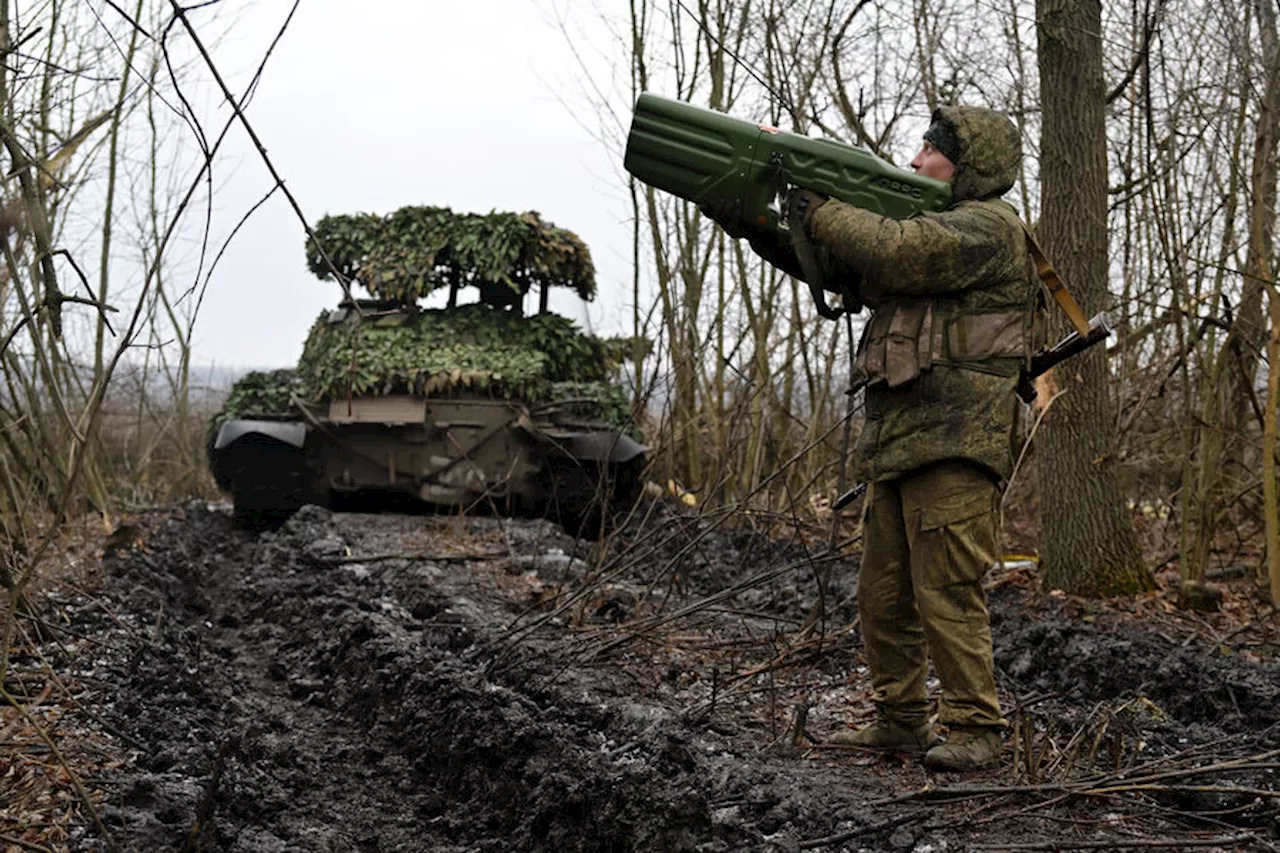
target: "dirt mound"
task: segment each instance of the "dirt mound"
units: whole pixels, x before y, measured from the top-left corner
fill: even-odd
[[[1023,692],[1040,691],[1057,693],[1074,702],[1108,701],[1145,695],[1171,717],[1187,724],[1209,724],[1231,734],[1256,731],[1280,722],[1280,666],[1252,664],[1200,642],[1176,642],[1136,625],[1126,625],[1122,633],[1066,618],[1052,600],[1031,605],[1009,602],[992,607],[997,664]]]

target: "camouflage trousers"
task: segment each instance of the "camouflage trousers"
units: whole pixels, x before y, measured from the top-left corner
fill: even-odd
[[[992,478],[976,465],[952,460],[895,479],[872,484],[867,497],[863,556],[858,588],[861,625],[877,706],[882,717],[917,725],[930,714],[925,682],[930,658],[941,685],[939,721],[947,725],[1004,726],[995,689],[991,632],[981,579],[996,560],[999,490]]]

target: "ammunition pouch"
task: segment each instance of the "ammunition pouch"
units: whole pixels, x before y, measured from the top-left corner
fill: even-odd
[[[1027,311],[1022,308],[1000,312],[960,313],[954,305],[924,300],[888,304],[876,311],[865,328],[854,364],[854,374],[860,383],[895,388],[906,385],[938,364],[1003,375],[1016,375],[1028,356],[1026,336]]]

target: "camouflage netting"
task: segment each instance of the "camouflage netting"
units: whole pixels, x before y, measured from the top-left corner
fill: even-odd
[[[323,313],[311,329],[297,370],[249,374],[236,384],[218,421],[248,417],[297,417],[292,398],[317,402],[333,398],[409,393],[437,396],[479,392],[489,397],[524,400],[534,407],[555,404],[559,413],[603,421],[624,429],[633,429],[629,398],[623,389],[607,381],[611,366],[607,342],[580,332],[571,320],[550,313],[524,318],[480,303],[448,309],[401,312],[359,319],[354,312]]]
[[[583,299],[591,300],[595,293],[594,269],[588,249],[573,232],[545,223],[536,212],[521,213],[460,214],[443,207],[409,206],[386,216],[371,214],[331,216],[320,219],[313,232],[341,275],[364,286],[375,297],[411,303],[438,289],[453,286],[478,286],[483,293],[505,292],[521,296],[535,286],[554,285],[574,288]],[[332,273],[312,240],[307,243],[308,268],[321,278],[331,280]]]
[[[308,395],[307,387],[294,370],[282,369],[268,372],[249,372],[234,384],[222,409],[210,422],[208,429],[210,442],[216,435],[218,429],[224,421],[240,418],[265,417],[281,417],[295,411],[293,398],[305,399]]]
[[[253,371],[240,378],[232,387],[222,409],[207,422],[205,434],[206,451],[212,459],[214,445],[222,424],[230,420],[243,419],[289,419],[298,416],[294,400],[307,398],[307,390],[305,384],[293,369],[282,369],[271,371]],[[219,481],[220,488],[229,488],[230,484]]]
[[[328,322],[329,312],[324,313],[310,331],[298,369],[316,397],[401,393],[437,394],[457,387],[491,391],[496,396],[542,398],[546,383],[558,381],[601,382],[607,375],[605,346],[597,338],[579,332],[571,321],[554,313],[523,317],[481,304],[475,304],[449,309],[392,314],[358,321],[352,313],[337,323]]]
[[[549,313],[528,317],[500,309],[535,286],[572,286],[584,300],[595,296],[594,268],[587,248],[572,232],[552,226],[534,213],[457,214],[444,207],[412,206],[385,216],[369,214],[327,217],[319,221],[307,245],[308,267],[324,280],[334,277],[317,247],[317,240],[341,275],[367,289],[383,306],[362,305],[363,319],[350,307],[323,313],[311,329],[297,370],[249,374],[237,383],[211,431],[230,418],[298,418],[293,399],[318,403],[348,397],[407,393],[434,396],[479,393],[489,397],[522,400],[534,408],[553,406],[557,416],[604,421],[634,433],[628,394],[607,380],[614,365],[638,352],[634,341],[606,341],[580,332],[571,320]],[[481,303],[435,310],[417,310],[417,301],[436,289],[471,285],[480,288]],[[392,303],[405,306],[402,310],[379,311]]]

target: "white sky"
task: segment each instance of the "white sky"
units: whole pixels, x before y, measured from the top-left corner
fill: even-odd
[[[625,331],[631,277],[629,207],[620,153],[592,138],[598,121],[585,93],[588,85],[572,49],[552,18],[558,14],[587,35],[576,41],[602,89],[612,72],[621,75],[623,95],[615,107],[629,120],[625,57],[615,48],[621,67],[610,69],[610,34],[593,2],[557,0],[364,0],[304,0],[270,63],[247,114],[270,157],[312,224],[324,214],[387,213],[406,205],[442,205],[464,212],[538,210],[550,222],[576,232],[591,248],[601,291],[586,317],[575,296],[554,300],[552,308],[608,335]],[[337,304],[339,286],[315,278],[306,270],[303,229],[282,195],[276,194],[241,230],[210,280],[194,336],[193,361],[227,367],[275,367],[295,364],[307,331],[321,309]],[[221,70],[242,87],[293,3],[288,0],[261,0],[241,11],[231,36],[213,54]],[[272,185],[268,173],[242,131],[236,131],[230,157],[219,168],[215,228],[224,235]]]

